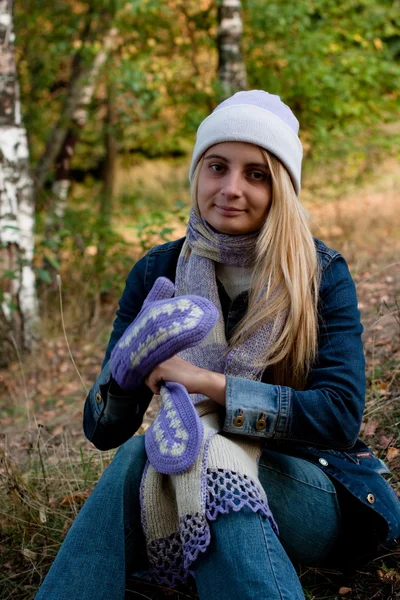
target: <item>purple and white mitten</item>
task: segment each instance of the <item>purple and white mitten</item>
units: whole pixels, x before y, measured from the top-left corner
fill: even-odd
[[[157,365],[187,348],[195,346],[205,338],[218,320],[218,310],[210,301],[199,296],[189,295],[172,298],[174,286],[167,278],[158,278],[155,283],[135,321],[130,325],[116,345],[111,355],[111,371],[113,377],[122,388],[133,389],[141,385],[146,377]],[[201,422],[185,387],[178,383],[166,382],[160,389],[162,405],[157,417],[146,433],[145,443],[149,461],[157,471],[167,474],[175,474],[187,470],[197,457],[202,442],[203,430]]]
[[[193,295],[181,296],[173,298],[174,288],[172,282],[162,277],[157,279],[140,312],[134,321],[126,330],[112,351],[110,359],[111,363],[111,373],[116,382],[124,389],[134,389],[139,387],[147,376],[157,365],[175,355],[182,350],[195,346],[205,338],[214,326],[218,318],[218,310],[210,301],[202,297]]]
[[[201,448],[203,437],[203,425],[186,389],[182,384],[174,382],[166,382],[160,389],[162,402],[161,407],[155,419],[145,434],[145,447],[149,461],[156,471],[166,474],[176,474],[186,471],[195,461]]]

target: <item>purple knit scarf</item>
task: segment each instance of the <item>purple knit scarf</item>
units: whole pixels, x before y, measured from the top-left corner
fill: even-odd
[[[230,235],[221,233],[214,231],[204,218],[199,215],[195,209],[191,209],[189,221],[186,234],[186,240],[193,253],[197,255],[211,260],[218,263],[236,266],[247,267],[253,267],[255,247],[259,232],[258,231],[242,235]],[[177,272],[178,276],[182,266],[178,261]]]

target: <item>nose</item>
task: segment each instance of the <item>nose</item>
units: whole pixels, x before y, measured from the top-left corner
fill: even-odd
[[[228,199],[232,199],[240,197],[243,193],[242,178],[240,171],[231,169],[224,177],[222,183],[221,194]]]

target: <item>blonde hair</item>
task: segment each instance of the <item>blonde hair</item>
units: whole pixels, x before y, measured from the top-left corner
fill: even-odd
[[[319,269],[315,245],[309,226],[307,216],[296,195],[288,172],[277,158],[263,150],[263,155],[271,173],[272,197],[268,215],[260,231],[257,241],[248,308],[246,314],[237,325],[229,342],[229,347],[235,347],[257,330],[263,322],[276,319],[281,314],[287,315],[280,335],[262,357],[263,367],[273,366],[275,383],[292,387],[296,389],[303,389],[308,375],[317,354]],[[203,161],[202,157],[196,168],[192,182],[192,202],[198,211],[197,197],[198,177]]]

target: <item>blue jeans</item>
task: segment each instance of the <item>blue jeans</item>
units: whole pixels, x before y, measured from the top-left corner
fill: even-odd
[[[247,509],[221,516],[211,524],[211,543],[208,549],[193,565],[196,583],[200,600],[217,597],[221,600],[305,600],[293,563],[316,564],[327,557],[340,533],[340,514],[335,490],[330,480],[319,468],[304,460],[265,450],[260,463],[259,476],[268,496],[270,506],[280,530],[279,539],[274,533],[268,521]],[[139,490],[142,473],[146,459],[143,436],[134,436],[120,448],[111,464],[107,467],[96,487],[78,515],[37,595],[35,600],[124,600],[126,572],[146,568],[145,541],[141,526]]]

